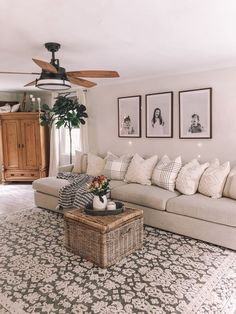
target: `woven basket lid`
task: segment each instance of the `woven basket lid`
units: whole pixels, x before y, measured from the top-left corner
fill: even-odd
[[[72,220],[77,221],[86,225],[101,233],[106,233],[119,227],[129,222],[130,221],[143,217],[143,211],[139,209],[126,208],[124,212],[117,215],[99,216],[93,216],[87,215],[84,211],[84,209],[73,209],[65,213],[64,218],[66,220]]]

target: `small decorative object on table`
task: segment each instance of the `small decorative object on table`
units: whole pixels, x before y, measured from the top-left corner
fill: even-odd
[[[125,207],[123,203],[119,202],[108,202],[107,204],[107,208],[106,208],[102,210],[94,210],[93,208],[93,204],[88,204],[85,208],[84,210],[86,214],[94,216],[102,216],[113,215],[117,215],[125,211]]]
[[[106,176],[102,175],[101,176],[95,177],[92,182],[88,185],[88,191],[94,194],[93,205],[93,209],[96,210],[104,210],[107,206],[107,199],[106,194],[110,191],[109,186],[109,181]]]

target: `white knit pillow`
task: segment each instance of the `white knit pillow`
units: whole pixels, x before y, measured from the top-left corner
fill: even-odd
[[[200,178],[205,170],[209,165],[209,163],[200,164],[197,159],[194,159],[188,163],[184,166],[183,166],[178,175],[176,181],[176,189],[183,194],[188,195],[190,195],[195,194],[198,188]]]
[[[102,158],[94,154],[90,153],[88,153],[88,159],[87,174],[93,176],[98,176],[102,174],[103,174],[103,170],[105,165],[105,159]]]
[[[152,183],[163,188],[167,190],[174,191],[176,178],[181,168],[182,164],[181,158],[180,156],[175,159],[171,161],[167,155],[164,155],[155,168],[152,175]]]
[[[236,199],[236,167],[234,167],[230,172],[227,178],[224,189],[223,194],[223,196],[228,197],[234,199]]]
[[[158,157],[159,156],[155,155],[145,160],[140,156],[137,154],[135,154],[130,164],[125,177],[125,182],[130,182],[139,183],[145,185],[151,185],[151,177],[153,169],[157,163]]]
[[[198,191],[202,194],[209,196],[213,198],[218,198],[222,197],[223,190],[226,179],[230,171],[230,163],[228,162],[223,163],[225,164],[220,165],[220,163],[218,159],[214,160],[210,165],[203,174],[200,180]]]

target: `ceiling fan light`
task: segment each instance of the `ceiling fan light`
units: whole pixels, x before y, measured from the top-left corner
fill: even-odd
[[[71,84],[68,80],[60,79],[40,79],[36,81],[36,85],[35,86],[40,89],[47,90],[66,90],[70,88],[71,88]]]

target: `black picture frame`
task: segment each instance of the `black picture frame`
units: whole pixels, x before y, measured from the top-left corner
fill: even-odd
[[[141,136],[141,95],[137,95],[133,96],[130,96],[120,97],[117,99],[118,103],[118,137],[123,138],[140,138]]]
[[[204,88],[179,91],[179,139],[212,139],[212,88]]]
[[[145,95],[145,103],[146,109],[145,107],[146,117],[145,115],[146,123],[146,138],[173,138],[173,94],[172,90],[167,92],[155,93]],[[157,118],[156,113],[159,113]]]

